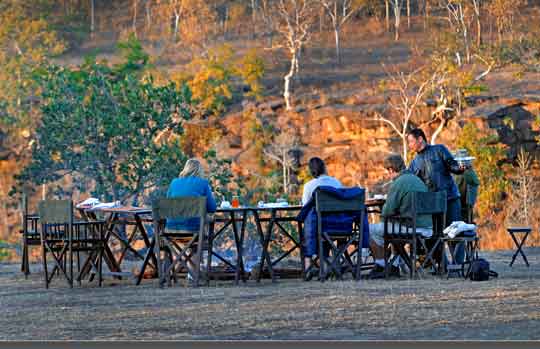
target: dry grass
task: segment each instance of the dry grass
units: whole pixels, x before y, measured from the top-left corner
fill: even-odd
[[[178,286],[159,290],[155,281],[148,281],[138,287],[126,282],[114,285],[109,279],[102,289],[90,285],[68,289],[63,281],[55,282],[50,290],[45,290],[39,274],[34,272],[27,281],[19,272],[17,264],[3,264],[0,268],[0,305],[3,315],[0,319],[0,340],[68,340],[217,339],[377,339],[399,340],[446,339],[451,340],[540,339],[540,296],[537,291],[540,284],[540,249],[528,247],[527,252],[532,266],[526,269],[520,261],[512,269],[506,266],[511,256],[510,251],[484,253],[500,274],[500,279],[475,283],[458,279],[449,280],[427,276],[422,281],[398,280],[375,280],[358,283],[350,281],[321,283],[314,281],[308,283],[297,280],[283,280],[274,285],[266,281],[258,285],[251,280],[246,286],[235,287],[229,282],[196,289]]]

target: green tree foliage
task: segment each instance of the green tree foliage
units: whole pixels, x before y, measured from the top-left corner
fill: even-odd
[[[258,98],[263,94],[262,82],[262,78],[264,74],[264,63],[261,58],[257,56],[256,52],[251,51],[245,56],[236,61],[234,57],[234,51],[230,45],[224,45],[217,48],[209,50],[207,57],[195,59],[191,64],[191,69],[195,72],[192,74],[178,73],[173,75],[173,79],[181,84],[187,83],[192,91],[194,101],[197,105],[198,113],[202,115],[218,115],[224,112],[229,104],[231,104],[235,97],[240,95],[239,86],[239,82],[241,81],[249,86],[249,91],[246,95]]]
[[[500,205],[501,199],[503,195],[508,189],[508,182],[505,176],[505,167],[502,162],[506,159],[505,149],[498,141],[497,136],[483,136],[482,132],[472,123],[467,123],[463,128],[461,133],[457,140],[457,147],[467,149],[471,155],[477,159],[474,162],[474,167],[478,174],[481,184],[477,203],[479,216],[484,217],[493,209]]]
[[[179,139],[183,131],[182,121],[190,118],[189,110],[191,95],[186,85],[179,89],[172,83],[157,88],[150,79],[142,80],[133,72],[118,72],[107,65],[88,60],[85,64],[76,69],[51,66],[43,72],[39,80],[43,89],[42,118],[33,147],[32,161],[19,178],[19,182],[43,183],[55,181],[69,174],[80,191],[91,189],[94,195],[105,196],[109,199],[121,200],[140,193],[149,188],[168,184],[179,172],[186,158],[181,150]]]
[[[248,96],[254,97],[258,100],[262,99],[263,94],[263,90],[262,79],[265,73],[265,69],[264,62],[260,56],[258,56],[257,51],[253,49],[248,52],[237,64],[236,68],[236,72],[241,76],[245,84],[247,84],[249,88]]]
[[[0,5],[0,128],[9,135],[9,139],[4,141],[4,146],[15,146],[21,143],[21,138],[28,138],[32,132],[37,120],[34,98],[40,92],[32,77],[34,69],[46,63],[50,57],[61,53],[65,50],[65,45],[46,19],[48,1],[1,0]]]

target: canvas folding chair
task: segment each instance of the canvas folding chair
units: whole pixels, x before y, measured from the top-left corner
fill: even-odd
[[[28,209],[28,205],[27,198],[26,194],[23,194],[22,199],[21,207],[22,211],[22,230],[20,231],[21,235],[21,248],[22,252],[21,261],[21,270],[27,278],[30,273],[29,260],[29,246],[41,246],[41,242],[40,235],[38,227],[38,222],[39,218],[37,214],[29,214]]]
[[[360,275],[362,260],[362,250],[363,228],[365,209],[365,192],[363,191],[357,195],[346,200],[342,199],[322,190],[318,189],[315,192],[315,208],[317,216],[318,252],[319,266],[319,278],[322,283],[333,273],[338,279],[342,279],[343,272],[350,271],[355,280],[360,280]],[[354,217],[352,223],[352,229],[345,231],[343,230],[325,229],[324,224],[324,220],[330,215],[336,214],[345,214]],[[354,250],[350,253],[348,250],[350,246],[354,246]],[[352,256],[356,254],[356,262],[353,262]]]
[[[40,235],[42,254],[42,258],[45,280],[46,289],[55,275],[64,275],[70,287],[73,287],[74,275],[73,266],[75,253],[77,256],[77,266],[79,274],[76,280],[80,283],[82,276],[80,272],[90,265],[97,271],[99,286],[102,286],[102,267],[105,231],[105,222],[101,221],[85,222],[75,222],[73,214],[73,202],[69,200],[49,200],[39,202],[39,218],[41,225]],[[47,257],[48,253],[52,258],[55,265],[49,273]],[[87,257],[81,268],[80,252],[86,253]]]
[[[154,246],[157,259],[157,266],[160,283],[160,287],[164,286],[166,281],[170,287],[173,280],[177,281],[176,274],[182,269],[189,270],[188,264],[191,263],[195,266],[192,277],[194,286],[199,286],[202,250],[205,238],[204,234],[204,230],[206,222],[206,197],[181,197],[177,198],[160,198],[154,201],[152,206],[154,226],[154,235],[155,241]],[[189,218],[199,218],[199,230],[193,233],[177,232],[166,228],[167,219],[187,219]]]
[[[437,263],[435,254],[440,254],[439,267],[439,271],[442,266],[442,247],[439,240],[443,232],[446,213],[447,198],[445,190],[440,192],[410,192],[410,200],[412,201],[411,212],[402,212],[398,215],[389,217],[385,217],[384,224],[385,275],[388,277],[390,267],[398,256],[402,258],[409,270],[411,279],[415,277],[418,271],[422,271],[429,265],[435,266]],[[433,229],[432,236],[428,238],[418,233],[417,220],[418,215],[431,215],[433,218]],[[426,254],[424,259],[417,269],[417,263],[420,249]],[[396,252],[393,259],[389,261],[391,244]],[[406,245],[409,245],[409,251],[404,250]]]

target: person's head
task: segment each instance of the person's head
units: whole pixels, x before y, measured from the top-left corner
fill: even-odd
[[[384,166],[387,171],[391,174],[395,174],[399,173],[405,169],[405,164],[403,159],[401,155],[397,154],[389,154],[384,160]]]
[[[180,173],[179,176],[180,178],[189,177],[196,177],[203,178],[204,176],[204,170],[199,160],[195,158],[192,158],[187,160],[183,169]]]
[[[416,128],[407,133],[407,137],[408,147],[415,152],[420,152],[425,147],[427,143],[427,139],[423,130],[419,128]]]
[[[327,173],[325,164],[323,160],[317,157],[314,157],[309,160],[308,165],[309,171],[311,175],[313,178],[317,178],[322,175],[324,175]]]

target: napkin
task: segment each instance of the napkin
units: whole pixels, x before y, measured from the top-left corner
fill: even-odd
[[[120,207],[121,206],[121,202],[119,201],[114,201],[116,202],[101,203],[95,204],[97,205],[92,206],[92,210],[96,210],[103,209]]]
[[[266,208],[276,208],[285,207],[289,206],[288,202],[284,202],[268,203],[261,203],[261,201],[258,205],[259,207]]]
[[[95,207],[94,206],[100,203],[99,199],[91,197],[76,205],[77,208],[87,206]]]

